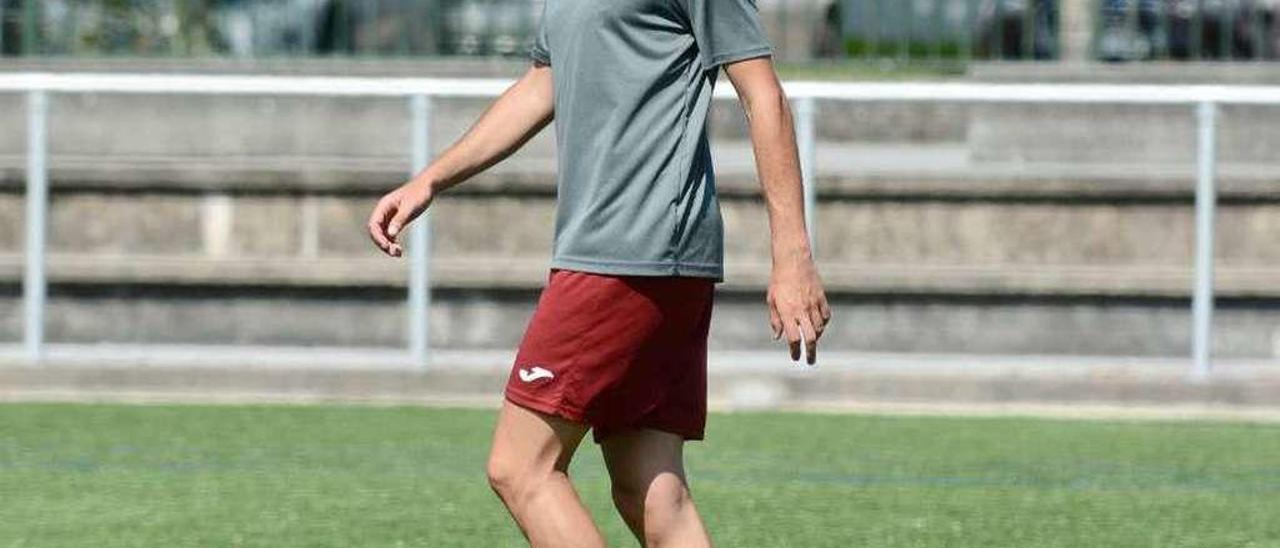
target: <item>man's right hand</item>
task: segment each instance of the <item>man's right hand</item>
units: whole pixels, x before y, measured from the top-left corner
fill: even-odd
[[[774,339],[785,338],[789,345],[792,361],[799,361],[801,357],[801,344],[805,346],[804,353],[808,365],[816,365],[817,345],[832,315],[823,286],[813,262],[806,251],[803,258],[782,261],[773,268],[766,298]]]
[[[433,199],[433,195],[430,185],[418,180],[413,180],[388,193],[379,200],[369,219],[367,226],[371,238],[376,246],[391,257],[400,257],[404,251],[398,240],[399,236],[409,224],[428,208]]]

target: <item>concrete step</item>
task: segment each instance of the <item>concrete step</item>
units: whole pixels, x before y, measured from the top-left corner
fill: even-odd
[[[915,293],[1184,296],[1189,289],[1194,239],[1194,214],[1189,202],[1159,198],[1062,202],[1036,199],[880,198],[823,197],[817,211],[817,255],[833,289],[852,292],[905,291]],[[54,191],[50,210],[50,267],[54,279],[84,283],[236,283],[393,286],[402,284],[403,268],[376,253],[363,227],[378,194],[303,194],[288,192],[184,192],[133,190],[80,189]],[[431,211],[436,278],[460,286],[528,287],[540,284],[550,255],[555,203],[552,193],[447,193]],[[1223,201],[1218,215],[1216,255],[1220,269],[1219,288],[1228,296],[1275,296],[1280,249],[1270,243],[1280,237],[1280,203],[1267,200]],[[723,201],[729,283],[751,288],[761,288],[769,268],[769,232],[766,214],[758,198],[727,196]],[[0,193],[0,278],[14,281],[20,269],[24,208],[21,194]]]
[[[822,340],[825,351],[1011,354],[1185,356],[1190,350],[1191,323],[1189,298],[1148,296],[908,293],[831,291],[828,296],[836,315]],[[409,324],[405,290],[401,287],[134,284],[53,284],[44,322],[46,340],[57,343],[381,346],[401,348],[406,344]],[[431,347],[453,350],[514,348],[519,342],[538,297],[537,288],[435,286],[429,317]],[[1219,358],[1271,358],[1280,355],[1280,309],[1275,298],[1229,298],[1217,301],[1212,345]],[[761,350],[778,348],[769,335],[763,290],[726,287],[718,291],[710,343],[717,350]],[[0,283],[0,342],[23,340],[22,288],[15,283]]]
[[[1223,361],[1209,378],[1198,380],[1187,377],[1184,361],[1111,357],[1080,359],[1033,356],[1012,357],[851,354],[826,355],[817,370],[805,370],[767,353],[718,353],[711,356],[709,394],[714,409],[872,409],[946,413],[999,412],[1078,416],[1180,418],[1280,418],[1280,368],[1273,363]],[[385,352],[349,350],[337,354],[318,348],[329,357],[321,368],[298,363],[284,368],[264,366],[263,349],[239,348],[206,356],[202,366],[183,359],[143,362],[127,359],[94,363],[75,359],[76,353],[111,351],[86,347],[62,349],[62,355],[40,367],[0,366],[0,401],[29,401],[330,402],[497,405],[511,364],[511,353],[452,352],[439,354],[434,365],[422,370],[389,363]]]
[[[819,261],[827,291],[856,294],[895,293],[965,295],[1099,295],[1150,297],[1188,297],[1194,281],[1191,266],[1134,265],[1126,266],[1074,264],[1042,265],[1015,264],[975,265],[933,263],[845,265]],[[59,252],[47,256],[47,273],[50,283],[116,285],[149,284],[160,285],[398,287],[404,287],[408,279],[408,262],[384,257],[223,257],[129,254],[87,254]],[[540,289],[544,284],[549,270],[549,259],[475,255],[436,255],[429,267],[433,288]],[[1215,273],[1215,286],[1220,297],[1275,297],[1280,284],[1280,266],[1267,268],[1220,266]],[[726,265],[725,290],[759,291],[766,287],[772,264],[766,262],[731,262]],[[20,283],[26,260],[22,254],[0,253],[0,283]]]
[[[399,172],[407,166],[409,126],[407,101],[387,98],[126,96],[98,94],[60,95],[53,97],[49,146],[54,156],[83,160],[58,166],[68,178],[94,180],[93,162],[119,166],[123,158],[141,159],[139,172],[218,185],[199,169],[178,170],[179,176],[148,159],[184,159],[199,167],[226,161],[261,182],[277,178],[289,158],[350,158],[356,174],[362,162],[385,162]],[[1144,166],[1188,165],[1194,160],[1194,119],[1187,107],[1128,105],[967,105],[878,102],[864,105],[820,100],[816,128],[819,141],[837,146],[820,153],[820,169],[835,175],[845,175],[839,159],[849,156],[843,146],[909,145],[959,147],[972,165],[1012,166],[1045,164],[1050,169],[1080,164],[1129,165],[1132,173]],[[1224,168],[1236,164],[1274,167],[1280,109],[1254,106],[1223,106],[1218,154]],[[439,99],[433,112],[431,141],[439,151],[463,134],[491,101],[487,99]],[[747,132],[741,109],[733,100],[717,102],[712,115],[713,142],[746,142]],[[25,115],[23,98],[17,94],[0,94],[0,118],[12,127],[22,127]],[[544,164],[555,155],[552,131],[545,131],[527,144],[525,154]],[[23,131],[0,134],[0,155],[19,157],[26,149]],[[946,159],[923,161],[890,154],[859,163],[921,167]],[[325,173],[304,167],[308,179],[326,185]],[[280,158],[255,166],[254,158]]]
[[[50,101],[49,151],[56,156],[109,157],[322,157],[407,158],[410,132],[408,100],[393,98],[229,96],[122,95],[88,94],[55,94]],[[895,143],[953,143],[966,141],[970,106],[899,103],[853,104],[819,101],[822,114],[815,122],[819,138],[825,142]],[[434,149],[442,150],[465,132],[493,100],[487,99],[437,98],[433,104],[430,137]],[[719,101],[713,107],[711,127],[714,140],[748,140],[742,108],[734,101]],[[24,127],[25,103],[21,94],[0,94],[0,120],[14,127]],[[554,132],[546,130],[525,145],[525,149],[543,157],[554,157]],[[25,151],[25,133],[14,132],[0,135],[0,154],[19,155]]]
[[[965,142],[915,144],[823,141],[817,145],[818,194],[826,199],[915,197],[952,198],[1054,198],[1064,201],[1109,198],[1151,199],[1191,197],[1194,187],[1194,154],[1161,161],[1115,155],[1102,158],[1062,159],[979,158]],[[103,154],[57,153],[49,159],[54,188],[110,190],[284,192],[380,192],[404,181],[408,173],[407,151],[400,154],[371,155],[207,154]],[[529,149],[516,154],[450,192],[468,194],[555,193],[556,161],[552,149]],[[1280,191],[1275,182],[1276,164],[1269,158],[1257,161],[1222,161],[1218,167],[1218,188],[1224,199],[1278,198]],[[721,139],[712,146],[720,193],[732,196],[757,195],[760,189],[751,145],[748,141]],[[25,182],[26,155],[19,153],[0,154],[0,188],[23,189]]]

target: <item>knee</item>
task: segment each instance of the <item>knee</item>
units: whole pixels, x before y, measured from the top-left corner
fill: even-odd
[[[687,486],[679,476],[671,473],[664,473],[649,478],[645,481],[614,481],[612,485],[612,494],[615,505],[622,513],[643,519],[646,524],[656,525],[668,522],[672,517],[680,514],[691,499]]]
[[[515,464],[508,459],[490,455],[486,469],[488,482],[492,490],[505,501],[513,500],[519,491],[523,474]]]
[[[509,506],[513,504],[523,504],[528,498],[536,496],[548,484],[562,480],[567,481],[567,475],[554,467],[551,463],[531,462],[500,455],[491,455],[486,466],[487,479],[492,490]]]
[[[653,478],[643,496],[644,513],[646,522],[658,524],[663,523],[683,512],[692,499],[687,487],[682,478],[672,473],[663,473]]]
[[[647,486],[635,482],[613,481],[611,487],[612,498],[616,508],[625,516],[638,518],[642,516],[646,498]]]

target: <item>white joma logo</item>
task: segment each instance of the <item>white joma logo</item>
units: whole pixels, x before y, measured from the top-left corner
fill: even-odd
[[[534,366],[527,369],[521,368],[518,372],[520,377],[523,382],[530,382],[544,378],[554,378],[554,374],[550,371],[540,366]]]

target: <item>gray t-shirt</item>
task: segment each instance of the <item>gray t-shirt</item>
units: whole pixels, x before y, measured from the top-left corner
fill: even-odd
[[[546,0],[541,24],[529,54],[537,61],[550,65],[554,82],[555,124],[559,165],[557,214],[552,267],[607,274],[723,278],[723,232],[706,129],[706,118],[720,64],[771,54],[771,48],[760,22],[755,0]]]

